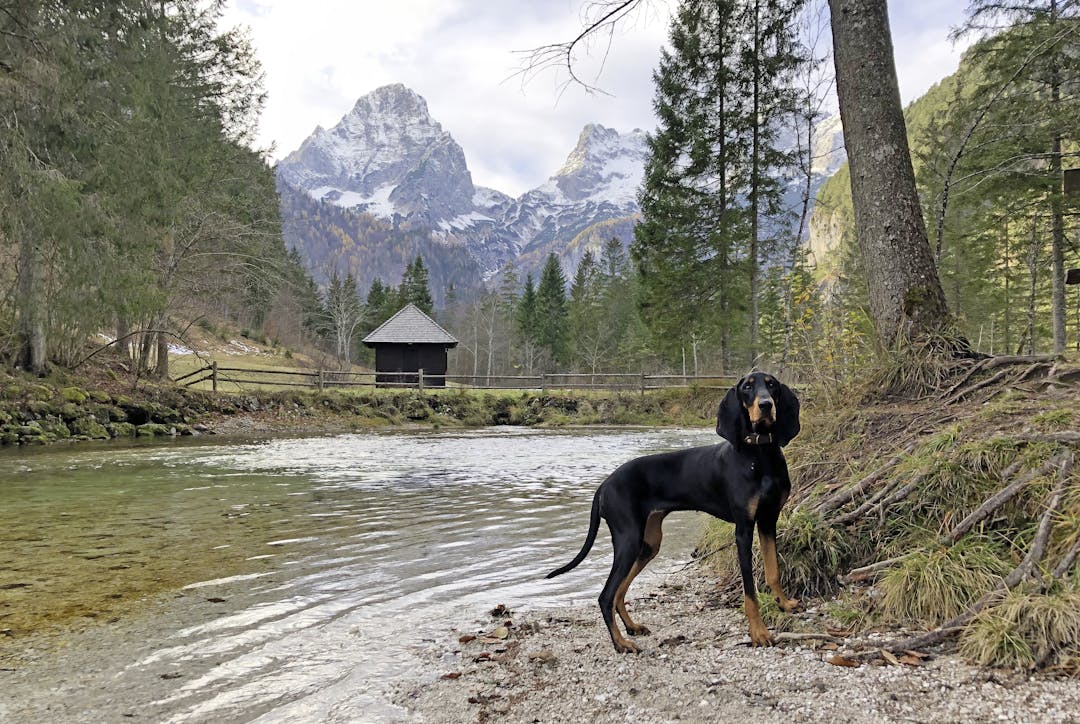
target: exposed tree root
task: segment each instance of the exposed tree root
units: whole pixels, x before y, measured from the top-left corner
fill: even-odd
[[[1019,383],[1039,376],[1043,385],[1071,383],[1076,377],[1078,371],[1074,368],[1061,368],[1058,363],[1064,360],[1058,356],[1050,355],[1038,356],[1007,356],[993,357],[982,360],[973,365],[964,376],[941,395],[947,405],[955,404],[981,390],[993,387]],[[972,379],[979,373],[1004,367],[988,378],[972,384]],[[1022,365],[1027,366],[1019,372],[1016,368]]]
[[[853,569],[847,574],[838,579],[843,585],[875,579],[883,573],[901,562],[905,558],[902,556],[892,558],[883,560],[868,565]]]
[[[1051,472],[1055,467],[1059,467],[1071,455],[1067,451],[1044,463],[1039,469],[1030,471],[989,498],[953,528],[951,532],[940,540],[943,545],[951,545],[955,543],[977,523],[989,516],[1010,500],[1032,481]]]
[[[880,647],[893,653],[907,650],[918,649],[937,644],[956,634],[981,611],[999,599],[1002,594],[1015,588],[1034,574],[1045,555],[1047,545],[1053,525],[1053,520],[1063,498],[1068,477],[1067,473],[1072,463],[1072,454],[1068,452],[1061,464],[1060,474],[1047,502],[1046,508],[1040,519],[1035,537],[1024,559],[995,587],[982,596],[964,612],[934,629],[923,634],[887,644]],[[879,650],[858,653],[859,658],[875,658],[881,654]]]
[[[1038,615],[1052,616],[1075,589],[1080,546],[1080,530],[1073,530],[1080,512],[1075,457],[1080,451],[1080,367],[1050,357],[996,357],[968,363],[930,400],[888,398],[844,417],[845,410],[825,410],[805,450],[791,456],[800,484],[781,525],[784,585],[807,597],[834,595],[845,586],[828,615],[833,622],[857,622],[855,629],[900,622],[921,627],[926,632],[885,646],[888,656],[941,643],[962,632],[965,656],[975,641],[984,641],[991,661],[996,647],[1007,653],[1012,640],[1036,653],[1028,661],[1054,666],[1055,657],[1072,656],[1058,633],[1038,628]],[[1031,621],[997,633],[1015,600],[1033,600]],[[735,600],[739,593],[734,574],[719,589]],[[880,642],[873,642],[874,650],[856,654],[859,659],[882,657]],[[723,569],[736,571],[729,548]],[[859,652],[858,638],[847,638],[848,646]]]
[[[915,443],[910,443],[903,451],[895,456],[882,466],[874,471],[852,486],[844,488],[815,506],[813,511],[823,516],[842,507],[864,492],[883,477],[905,458],[913,452],[916,447]]]

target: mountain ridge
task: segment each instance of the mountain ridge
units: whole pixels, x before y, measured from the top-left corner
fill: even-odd
[[[645,131],[638,129],[623,133],[594,122],[585,125],[562,165],[544,183],[515,197],[474,183],[461,147],[431,115],[424,98],[400,83],[383,86],[363,96],[330,130],[319,127],[296,149],[277,163],[278,187],[305,195],[318,205],[326,203],[345,212],[373,217],[365,228],[378,229],[383,243],[400,243],[417,250],[416,235],[427,233],[431,243],[422,244],[428,255],[451,249],[452,263],[434,264],[461,270],[466,256],[476,266],[465,275],[486,285],[512,265],[521,279],[528,273],[538,274],[549,253],[555,252],[570,277],[587,249],[597,253],[604,242],[615,235],[628,248],[640,210],[637,199],[648,154]],[[294,217],[286,227],[289,247],[299,248],[319,282],[325,281],[331,272],[319,267],[330,263],[350,269],[365,290],[375,277],[394,284],[408,260],[401,255],[378,249],[377,270],[368,269],[356,256],[369,247],[346,230],[357,226],[330,212],[324,215],[338,231],[331,238]],[[457,293],[467,292],[459,281],[432,274],[431,283],[437,302],[453,283]],[[835,127],[825,129],[817,142],[834,154],[837,146]],[[833,161],[820,164],[822,173],[832,172]],[[305,205],[289,200],[293,212]]]

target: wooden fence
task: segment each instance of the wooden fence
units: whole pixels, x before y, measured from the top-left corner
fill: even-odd
[[[214,392],[225,386],[242,389],[246,386],[300,387],[318,389],[369,387],[415,389],[420,390],[450,388],[500,390],[595,390],[644,392],[651,390],[696,386],[708,389],[725,389],[735,383],[736,377],[709,375],[651,375],[642,373],[547,373],[536,375],[454,375],[450,374],[426,375],[422,369],[417,372],[349,372],[325,370],[257,369],[220,366],[213,363],[174,379],[187,388],[207,381]]]

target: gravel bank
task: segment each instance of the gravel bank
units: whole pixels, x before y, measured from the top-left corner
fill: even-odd
[[[630,592],[631,616],[651,627],[653,634],[641,640],[646,650],[638,656],[614,654],[596,607],[576,608],[518,618],[510,614],[505,640],[497,629],[508,617],[481,614],[475,631],[454,631],[423,654],[431,669],[420,681],[399,683],[393,701],[415,720],[429,722],[665,722],[669,721],[840,722],[852,721],[1017,722],[1076,722],[1080,716],[1080,681],[969,667],[954,656],[933,656],[920,666],[865,665],[853,669],[825,662],[834,653],[825,641],[783,642],[770,649],[750,648],[743,614],[718,602],[706,578],[693,571],[671,575],[653,590]],[[840,650],[857,644],[845,641]]]

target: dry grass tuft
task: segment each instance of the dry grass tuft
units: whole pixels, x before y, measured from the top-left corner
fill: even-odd
[[[982,595],[1001,580],[1010,567],[994,549],[982,543],[963,543],[952,547],[929,551],[916,551],[905,556],[899,565],[887,572],[878,584],[882,594],[878,614],[890,620],[910,624],[928,624],[938,625],[961,614]]]
[[[977,664],[1027,668],[1054,667],[1073,674],[1080,674],[1080,590],[1064,590],[1055,593],[1041,594],[1019,591],[1010,592],[998,604],[983,610],[963,632],[960,642],[960,653]]]

